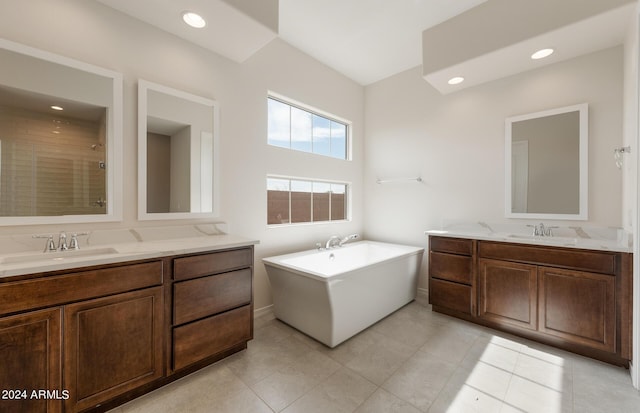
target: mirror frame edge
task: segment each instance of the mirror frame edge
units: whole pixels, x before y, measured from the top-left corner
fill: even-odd
[[[535,219],[566,220],[580,220],[584,221],[588,220],[588,147],[589,134],[588,129],[589,119],[588,103],[582,103],[573,105],[521,115],[512,116],[505,119],[505,187],[504,193],[505,217],[510,218]],[[579,162],[580,168],[579,177],[579,212],[575,214],[530,213],[517,213],[511,212],[512,181],[511,162],[512,151],[511,146],[512,133],[511,128],[512,123],[518,121],[537,118],[570,112],[579,111],[579,140],[580,144],[579,155]]]
[[[167,220],[202,219],[212,219],[220,217],[219,176],[220,161],[219,152],[219,103],[215,100],[196,95],[143,79],[138,79],[138,215],[138,221]],[[147,147],[147,90],[153,90],[202,104],[211,107],[212,112],[213,156],[213,195],[212,212],[203,213],[199,212],[185,212],[151,213],[147,212],[146,190],[147,172],[147,161],[146,157]]]
[[[49,216],[26,216],[0,217],[0,225],[9,226],[55,224],[75,224],[105,222],[121,222],[123,218],[123,166],[122,157],[114,156],[118,153],[122,154],[123,144],[123,112],[124,108],[123,97],[123,77],[122,73],[48,51],[12,41],[4,38],[0,38],[0,49],[8,50],[17,53],[36,59],[43,60],[60,65],[87,72],[110,79],[112,83],[112,96],[113,108],[107,108],[107,125],[112,127],[107,127],[107,150],[106,154],[107,174],[106,190],[107,210],[105,214],[67,215]]]

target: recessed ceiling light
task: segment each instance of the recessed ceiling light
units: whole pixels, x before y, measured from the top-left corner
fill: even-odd
[[[548,48],[544,49],[539,50],[531,55],[531,59],[538,60],[536,59],[541,59],[549,56],[554,53],[554,49]]]
[[[206,22],[199,14],[192,12],[188,11],[184,11],[186,12],[183,12],[182,17],[185,23],[192,27],[197,28],[202,28],[206,26]]]
[[[63,107],[55,105],[50,106],[50,108],[54,110],[60,111],[64,110]]]
[[[464,77],[461,77],[457,76],[459,77],[454,77],[450,79],[449,78],[448,84],[452,85],[456,85],[461,83],[465,80]]]

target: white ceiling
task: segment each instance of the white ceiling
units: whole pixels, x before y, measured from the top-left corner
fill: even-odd
[[[444,68],[435,72],[423,74],[424,79],[440,92],[446,94],[477,85],[576,57],[619,45],[624,42],[628,24],[635,9],[635,3],[628,4],[580,21],[527,39]],[[532,60],[530,57],[533,52],[548,47],[554,48],[554,53],[550,56],[540,60]],[[463,83],[456,85],[449,85],[447,80],[460,75],[466,79]]]
[[[486,1],[481,0],[280,0],[279,36],[285,41],[361,84],[366,85],[411,68],[418,66],[422,63],[422,31],[457,15]]]
[[[242,62],[277,36],[273,30],[266,25],[261,24],[243,12],[228,3],[234,0],[95,0],[101,3],[182,38],[238,62]],[[183,11],[192,11],[201,14],[208,23],[204,29],[195,29],[188,26],[181,20]]]
[[[270,24],[264,24],[245,14],[233,5],[253,6],[250,1],[227,0],[95,0],[104,4],[238,62],[242,62],[278,36],[283,40],[362,85],[367,85],[422,64],[422,32],[488,1],[486,0],[278,0],[271,1],[272,10],[279,6],[279,20],[277,33]],[[442,93],[446,93],[557,61],[621,43],[624,36],[626,22],[625,11],[619,11],[603,19],[593,21],[585,28],[576,27],[543,34],[544,42],[565,47],[552,57],[530,67],[518,60],[519,50],[498,50],[487,54],[480,59],[473,59],[434,73],[424,74],[426,80]],[[198,30],[186,26],[181,20],[181,12],[186,10],[195,11],[203,15],[208,22],[206,29]],[[453,89],[445,84],[452,73],[463,74],[469,80]],[[531,39],[518,47],[529,48],[539,39]]]
[[[363,85],[369,84],[421,64],[421,40],[423,31],[487,0],[279,0],[279,34],[274,32],[231,6],[232,0],[96,0],[101,3],[169,32],[238,62],[242,62],[278,35],[288,43]],[[186,10],[197,11],[209,22],[203,30],[197,30],[187,26],[180,20],[181,12]]]

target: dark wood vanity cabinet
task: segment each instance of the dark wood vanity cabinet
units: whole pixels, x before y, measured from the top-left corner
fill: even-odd
[[[473,252],[475,248],[475,240],[438,237],[431,237],[430,241],[429,264],[429,299],[434,308],[446,309],[455,313],[470,315],[475,313],[476,302],[475,298]]]
[[[533,265],[486,259],[478,259],[478,296],[479,306],[477,316],[501,325],[509,325],[530,330],[536,330],[538,325],[537,301],[538,295],[538,284],[537,267]]]
[[[575,352],[612,363],[626,366],[631,358],[631,318],[632,282],[631,253],[584,250],[569,248],[438,237],[431,236],[430,241],[430,300],[434,310],[550,344]],[[472,268],[468,271],[461,266],[459,257],[443,251],[443,244],[467,244],[472,248],[468,255]],[[461,271],[472,277],[469,282],[460,282]],[[475,298],[477,305],[476,310],[464,311]],[[467,291],[475,292],[470,299],[467,295]],[[459,274],[454,277],[446,274],[452,273]],[[468,286],[463,294],[462,286]]]
[[[252,278],[253,248],[240,249],[176,258],[173,263],[173,316],[171,332],[172,340],[172,370],[179,370],[236,348],[246,348],[246,342],[253,337]]]
[[[64,382],[66,387],[74,389],[66,403],[66,411],[81,411],[96,406],[119,395],[153,381],[163,376],[162,325],[162,287],[155,287],[71,304],[65,307],[64,368]]]
[[[44,413],[105,411],[246,347],[253,334],[252,266],[253,260],[253,246],[226,250],[54,272],[0,278],[0,391],[7,391],[5,400],[0,396],[0,412]]]
[[[0,412],[39,413],[57,413],[62,411],[62,399],[33,398],[33,391],[44,389],[57,390],[62,398],[62,363],[61,350],[62,328],[62,311],[60,307],[30,312],[17,315],[0,318],[0,393]]]
[[[539,289],[539,330],[544,333],[572,343],[597,349],[612,353],[616,353],[616,277],[611,275],[544,267],[538,267]]]

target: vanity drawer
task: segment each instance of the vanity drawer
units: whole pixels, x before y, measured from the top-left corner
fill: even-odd
[[[183,326],[175,328],[173,332],[173,366],[175,370],[179,369],[238,345],[251,339],[251,305],[242,307]]]
[[[468,256],[463,256],[431,251],[429,265],[430,272],[430,276],[433,277],[461,283],[472,285],[472,258]]]
[[[523,262],[533,264],[539,264],[547,266],[554,266],[599,273],[610,274],[616,274],[616,254],[611,252],[606,252],[553,247],[535,246],[495,242],[479,241],[478,246],[478,253],[479,257],[509,261]]]
[[[430,250],[434,251],[457,254],[468,255],[472,255],[472,240],[468,239],[441,237],[430,236],[429,243],[430,241]]]
[[[243,248],[241,249],[233,250],[179,258],[174,259],[174,264],[173,275],[175,280],[181,280],[214,274],[251,266],[253,262],[253,255],[252,248]]]
[[[472,300],[472,290],[471,286],[464,285],[447,281],[434,279],[431,277],[429,287],[429,300],[433,307],[439,307],[456,311],[467,314],[472,314],[472,310],[471,306]]]
[[[251,269],[244,269],[211,276],[180,282],[174,284],[174,324],[181,324],[218,313],[250,303],[252,296],[252,274]]]
[[[32,279],[0,284],[0,315],[9,313],[53,306],[71,302],[115,294],[153,286],[162,285],[163,275],[162,261],[149,262],[119,266]]]

